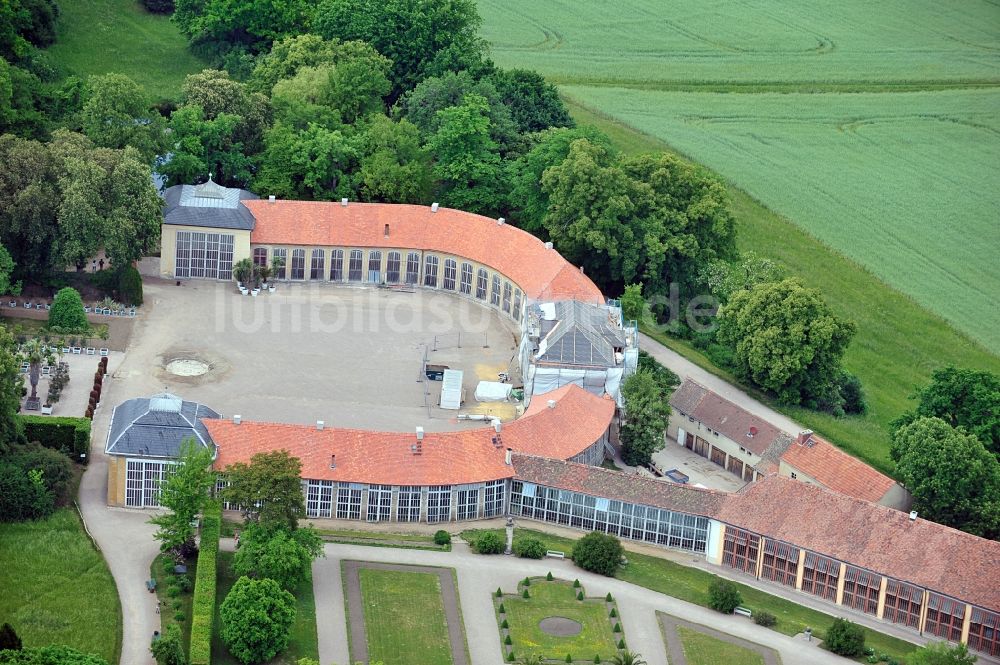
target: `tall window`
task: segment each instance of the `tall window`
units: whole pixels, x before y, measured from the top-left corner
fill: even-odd
[[[354,282],[360,282],[363,278],[363,254],[362,250],[356,249],[350,251],[348,280]]]
[[[501,479],[501,480],[490,481],[485,484],[483,517],[487,518],[502,515],[504,511],[504,500],[506,481]]]
[[[335,249],[331,251],[330,272],[330,281],[342,281],[344,277],[343,265],[344,261],[344,251],[341,249]]]
[[[126,506],[143,508],[148,507],[159,507],[160,484],[168,478],[175,463],[170,462],[135,460],[126,460],[126,487],[125,500]]]
[[[290,272],[290,278],[293,280],[300,280],[304,279],[305,271],[305,249],[293,249],[292,254]]]
[[[478,508],[480,488],[478,486],[459,489],[457,492],[457,520],[475,519],[478,515]]]
[[[253,261],[254,265],[259,266],[267,266],[267,248],[261,247],[256,247],[253,251]]]
[[[341,482],[338,487],[336,517],[339,519],[360,519],[362,492],[362,484]]]
[[[762,574],[762,578],[790,586],[795,586],[799,556],[799,548],[769,539],[765,539]]]
[[[503,301],[502,308],[504,312],[510,313],[511,306],[512,286],[510,282],[504,282]]]
[[[473,272],[473,268],[471,264],[463,262],[461,269],[460,293],[466,295],[470,295],[472,291]]]
[[[407,256],[405,283],[409,285],[417,285],[419,276],[420,256],[418,252],[409,252]]]
[[[802,590],[830,601],[835,601],[840,569],[840,565],[838,561],[808,551],[805,556]]]
[[[972,649],[994,656],[1000,655],[1000,614],[976,607],[972,607],[971,620],[968,641],[968,646]]]
[[[451,486],[431,486],[428,491],[427,508],[427,523],[433,523],[450,520],[451,506]]]
[[[218,278],[222,280],[227,280],[232,279],[232,269],[234,254],[234,236],[231,234],[219,234],[219,253]]]
[[[881,577],[871,572],[852,566],[846,566],[842,604],[872,615],[877,613],[878,598],[880,593]]]
[[[397,499],[397,521],[402,522],[419,522],[420,518],[421,502],[421,498],[422,494],[420,486],[400,486]]]
[[[929,596],[927,613],[924,632],[955,642],[959,642],[961,637],[965,611],[965,604],[944,596],[931,592]]]
[[[488,278],[488,273],[485,269],[481,268],[477,272],[476,295],[476,299],[485,300],[487,296]]]
[[[376,284],[381,283],[381,250],[371,250],[369,253],[367,282]]]
[[[437,286],[437,277],[439,265],[439,260],[437,256],[431,255],[427,255],[425,258],[424,281],[424,286],[434,288]]]
[[[176,231],[175,266],[175,277],[187,277],[232,279],[234,236],[230,234]]]
[[[307,485],[306,500],[307,516],[312,517],[332,517],[332,504],[333,490],[334,482],[325,480],[308,480]]]
[[[389,521],[391,516],[392,494],[392,488],[388,485],[368,485],[368,498],[367,521],[372,522]]]
[[[756,569],[759,546],[759,539],[757,535],[747,531],[727,526],[725,533],[725,537],[722,564],[756,576]]]
[[[499,275],[493,274],[490,297],[490,304],[494,306],[500,306],[501,290],[501,280]]]
[[[897,580],[889,579],[887,583],[886,594],[883,617],[887,621],[908,626],[912,628],[918,628],[923,598],[923,589]]]
[[[513,312],[512,312],[514,320],[519,320],[521,313],[521,305],[522,293],[520,289],[515,289],[514,293]]]
[[[397,251],[390,251],[387,256],[386,275],[386,281],[390,284],[397,284],[400,282],[401,274],[401,254]]]
[[[447,290],[455,290],[456,284],[457,262],[452,259],[445,259],[444,266],[443,288]]]
[[[325,256],[325,251],[322,249],[312,249],[311,262],[310,279],[315,280],[322,280],[325,276],[325,268],[324,264]]]
[[[273,278],[284,280],[286,277],[287,267],[287,250],[284,248],[273,248],[272,253],[273,259],[277,259],[279,267],[277,269]]]

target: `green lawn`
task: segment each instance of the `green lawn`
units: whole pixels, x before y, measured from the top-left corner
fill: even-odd
[[[629,563],[617,573],[616,578],[698,605],[708,607],[708,586],[716,576],[706,571],[682,565],[670,560],[629,551],[627,555]],[[786,635],[795,635],[808,626],[820,637],[833,622],[834,616],[808,608],[742,584],[738,584],[745,606],[755,611],[767,611],[778,619],[773,629]],[[866,645],[898,659],[903,659],[917,649],[915,644],[865,628]],[[529,535],[539,538],[547,548],[571,553],[574,540],[529,529],[517,528],[515,535]],[[463,540],[472,541],[481,530],[469,530],[462,533]],[[830,611],[836,614],[836,606],[830,606]],[[622,541],[627,549],[630,545],[629,541]]]
[[[10,622],[27,647],[62,644],[103,657],[110,663],[117,663],[121,652],[122,630],[122,613],[115,584],[101,554],[94,548],[74,509],[61,509],[45,520],[12,524],[0,524],[0,623]]]
[[[687,660],[687,665],[764,665],[763,657],[758,653],[749,649],[729,643],[683,626],[677,626],[676,629],[681,640],[683,652]]]
[[[171,591],[171,582],[180,578],[173,572],[174,560],[162,554],[156,557],[151,567],[151,577],[157,581],[156,594],[161,603],[160,619],[161,625],[160,630],[165,635],[171,625],[177,624],[180,630],[184,647],[187,653],[190,642],[194,579],[196,566],[196,558],[187,562],[189,572],[184,575],[190,582],[189,590],[185,593],[178,584],[174,584],[177,588],[176,592]],[[178,612],[183,617],[178,619]]]
[[[515,656],[522,657],[533,654],[563,660],[570,654],[574,660],[593,662],[594,657],[598,655],[606,662],[617,653],[617,640],[608,617],[603,597],[578,601],[576,597],[578,590],[571,583],[558,580],[549,582],[539,578],[533,580],[528,588],[530,597],[526,599],[516,593],[502,598]],[[581,632],[574,636],[559,637],[542,632],[538,622],[548,617],[563,617],[579,622],[582,626]],[[501,599],[495,599],[498,605]]]
[[[359,572],[364,609],[364,615],[369,659],[399,665],[449,665],[453,662],[439,576],[434,574],[380,570],[361,568]]]
[[[48,51],[56,63],[68,73],[83,77],[114,72],[126,74],[144,87],[151,101],[162,99],[179,100],[182,81],[187,74],[199,71],[208,65],[189,52],[186,40],[167,16],[150,14],[144,10],[138,0],[74,0],[60,3],[61,16],[59,20],[57,41]]]
[[[838,418],[804,409],[771,405],[889,474],[893,467],[888,455],[888,423],[915,405],[909,398],[914,389],[929,382],[933,369],[949,364],[1000,371],[1000,357],[993,355],[938,317],[883,282],[840,253],[834,252],[784,217],[778,215],[732,184],[728,188],[739,233],[738,240],[741,250],[751,250],[778,260],[807,284],[819,288],[836,312],[857,322],[858,331],[844,358],[846,367],[861,378],[871,410],[864,416]],[[622,151],[632,154],[671,149],[664,142],[569,101],[576,122],[594,125],[605,131]],[[728,380],[733,380],[696,350],[680,340],[653,335],[688,358]]]
[[[317,631],[313,588],[311,578],[293,592],[296,599],[296,617],[290,633],[289,644],[285,651],[268,663],[271,665],[294,665],[301,658],[318,658]],[[216,610],[212,641],[212,664],[217,665],[240,665],[238,661],[227,650],[221,636],[222,623],[219,608],[236,580],[231,567],[234,553],[219,551],[218,556]]]

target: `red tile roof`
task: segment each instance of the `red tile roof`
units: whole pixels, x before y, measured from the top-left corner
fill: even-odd
[[[1000,568],[1000,542],[984,539],[923,519],[910,520],[908,514],[812,485],[779,476],[769,476],[746,487],[726,500],[715,517],[721,521],[879,573],[915,584],[995,611],[1000,609],[1000,585],[995,582]]]
[[[218,449],[216,468],[223,469],[236,462],[249,462],[255,453],[285,450],[302,460],[303,478],[392,485],[447,485],[480,482],[513,476],[512,467],[504,464],[505,448],[567,459],[580,453],[600,438],[610,425],[614,412],[614,403],[571,384],[544,396],[557,401],[556,407],[550,410],[543,399],[540,407],[530,409],[519,419],[502,427],[499,448],[493,444],[494,429],[488,426],[474,430],[424,433],[420,454],[414,454],[412,447],[417,441],[415,433],[379,432],[329,427],[319,430],[312,426],[244,421],[238,425],[229,420],[206,420],[205,424]],[[330,468],[331,455],[335,455],[335,468]]]
[[[895,481],[852,456],[813,434],[810,445],[793,442],[780,458],[800,472],[811,477],[824,487],[857,498],[877,503],[894,487]]]
[[[335,202],[325,202],[248,200],[243,202],[257,220],[251,235],[251,244],[266,244],[414,249],[458,255],[491,267],[510,278],[532,299],[574,299],[599,303],[605,302],[601,292],[589,278],[534,236],[515,227],[475,214],[441,207],[434,214],[428,206],[350,202],[347,207]],[[388,224],[389,236],[384,234]]]

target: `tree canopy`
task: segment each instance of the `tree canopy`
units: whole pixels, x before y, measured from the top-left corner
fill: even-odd
[[[219,610],[222,623],[222,637],[230,653],[244,664],[267,662],[286,648],[290,630],[295,618],[296,612],[294,596],[272,579],[252,579],[240,576],[222,603]]]
[[[841,359],[855,331],[854,324],[835,315],[817,290],[806,287],[796,279],[787,279],[780,282],[758,284],[751,289],[733,293],[728,303],[720,310],[718,339],[732,349],[735,370],[740,377],[776,395],[781,401],[791,404],[815,404],[821,400],[828,400],[837,392],[841,376]]]
[[[670,414],[670,408],[668,402],[669,392],[665,393],[662,386],[649,369],[640,369],[623,381],[621,389],[625,404],[623,421],[621,426],[622,458],[625,463],[634,466],[646,466],[651,462],[651,454],[664,447],[664,437]]]
[[[314,559],[323,555],[323,543],[316,531],[310,528],[289,529],[261,524],[250,523],[241,534],[240,543],[233,561],[233,570],[237,575],[255,578],[268,578],[276,581],[286,590],[293,591],[310,578],[311,565]]]
[[[160,541],[163,552],[180,552],[193,549],[195,532],[194,519],[201,513],[209,499],[209,493],[215,483],[215,474],[212,470],[212,451],[190,438],[183,443],[179,462],[167,479],[160,486],[160,505],[170,511],[152,517],[149,522],[159,527],[153,537]]]
[[[229,485],[222,494],[226,501],[240,506],[247,518],[267,526],[279,526],[293,530],[297,527],[299,518],[305,516],[305,505],[301,485],[301,461],[284,450],[254,454],[249,465],[241,462],[229,466],[225,472]]]
[[[994,539],[1000,538],[1000,463],[976,437],[954,428],[939,418],[922,416],[896,430],[892,435],[890,453],[896,464],[896,475],[913,496],[913,507],[925,518],[981,536]]]
[[[63,287],[55,296],[49,311],[48,324],[50,328],[68,333],[77,333],[89,330],[89,326],[80,293],[71,287]]]

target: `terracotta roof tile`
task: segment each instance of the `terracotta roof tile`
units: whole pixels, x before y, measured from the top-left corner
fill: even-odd
[[[604,303],[603,295],[591,280],[532,235],[508,224],[500,225],[494,220],[475,214],[441,207],[434,214],[428,206],[350,202],[347,206],[332,202],[278,201],[255,200],[243,202],[257,220],[250,239],[253,244],[270,244],[349,247],[408,248],[458,255],[492,267],[514,281],[532,299],[575,299],[598,303]],[[385,235],[386,225],[390,235]]]
[[[677,484],[669,481],[581,464],[521,454],[513,454],[512,459],[517,479],[539,485],[584,493],[600,497],[708,517],[715,515],[727,497],[726,493],[718,491]]]
[[[500,448],[493,444],[494,430],[488,426],[473,430],[424,433],[420,454],[414,454],[412,447],[417,441],[415,433],[381,432],[327,427],[319,431],[314,426],[243,421],[239,426],[228,420],[203,421],[218,447],[217,468],[223,469],[236,462],[248,462],[255,453],[285,450],[302,460],[303,478],[392,485],[444,485],[480,482],[513,476],[512,468],[504,463],[505,448],[568,458],[581,452],[597,440],[609,426],[614,413],[614,403],[571,385],[545,395],[557,401],[555,409],[541,408],[529,409],[524,416],[502,428]],[[335,455],[335,468],[330,468],[331,455]]]
[[[812,445],[792,443],[780,458],[801,472],[811,477],[823,486],[846,495],[872,502],[878,503],[895,484],[894,480],[886,476],[852,456],[813,434],[811,438]]]
[[[1000,610],[1000,586],[994,582],[1000,566],[1000,542],[983,539],[924,519],[910,520],[906,513],[780,476],[770,476],[746,487],[726,500],[717,515],[718,520],[882,574],[909,582],[993,610]]]

